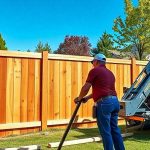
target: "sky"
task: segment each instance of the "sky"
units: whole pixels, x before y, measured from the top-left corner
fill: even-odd
[[[96,47],[97,42],[102,35],[105,31],[108,33],[113,34],[113,29],[112,31],[113,23],[114,19],[121,15],[122,19],[125,16],[124,11],[124,0],[0,0],[0,32],[3,38],[6,42],[6,46],[8,47],[8,50],[18,50],[25,51],[29,50],[34,51],[39,41],[41,41],[43,44],[48,43],[52,50],[56,50],[59,46],[59,44],[63,42],[66,35],[85,36],[89,37],[89,41],[92,45],[92,47]],[[133,3],[137,3],[137,0],[133,0]]]

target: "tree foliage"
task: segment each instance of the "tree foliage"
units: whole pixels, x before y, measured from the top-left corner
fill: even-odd
[[[94,54],[101,53],[102,53],[108,57],[110,57],[110,54],[108,50],[110,50],[114,49],[114,44],[112,35],[106,33],[106,30],[102,35],[102,37],[100,37],[97,44],[97,48],[95,48],[91,50],[91,54],[96,55]]]
[[[51,53],[51,49],[48,43],[45,44],[45,45],[40,41],[37,45],[35,51],[37,52],[48,51],[48,53]]]
[[[4,39],[3,40],[1,33],[0,36],[0,50],[7,50],[6,43]]]
[[[131,49],[135,52],[137,59],[143,59],[144,55],[144,53],[148,53],[150,50],[150,1],[148,0],[139,0],[138,6],[134,7],[131,0],[125,0],[125,12],[126,16],[125,20],[121,19],[121,17],[116,18],[114,22],[113,30],[116,32],[115,37],[115,41],[118,45],[119,50],[120,49],[131,50]]]
[[[53,53],[60,54],[73,55],[88,56],[89,56],[89,53],[91,45],[89,42],[88,38],[84,36],[85,37],[79,36],[66,36],[63,43],[60,43],[59,48]]]

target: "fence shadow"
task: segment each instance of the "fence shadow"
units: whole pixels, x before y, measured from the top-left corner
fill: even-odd
[[[133,136],[129,137],[127,137],[123,140],[130,139],[130,141],[146,142],[149,142],[150,138],[150,129],[146,129],[148,130],[143,130],[131,131],[134,132]],[[99,133],[98,128],[87,128],[85,129],[79,128],[75,129],[70,129],[73,130],[77,131],[81,133],[81,135],[76,135],[73,137],[81,139],[84,138],[95,137],[99,136]],[[122,133],[126,132],[125,131],[125,127],[126,126],[122,125],[118,127],[120,128]]]

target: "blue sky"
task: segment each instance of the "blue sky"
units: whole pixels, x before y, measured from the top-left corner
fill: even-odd
[[[95,47],[97,42],[99,38],[105,30],[108,33],[112,34],[113,32],[112,28],[114,19],[119,16],[124,17],[124,0],[0,0],[0,6],[1,4],[0,13],[0,32],[5,40],[9,50],[20,50],[25,51],[29,49],[33,51],[40,40],[43,44],[44,43],[48,42],[52,50],[56,50],[61,42],[63,42],[66,35],[70,35],[87,36],[89,40],[93,47]],[[138,0],[133,0],[134,4]]]

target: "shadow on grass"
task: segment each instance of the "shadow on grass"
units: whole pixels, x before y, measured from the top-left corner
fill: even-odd
[[[77,139],[86,138],[99,136],[99,133],[98,128],[91,128],[83,129],[77,128],[79,129],[71,129],[72,131],[76,131],[82,134],[76,135],[71,136],[77,138],[79,138]],[[131,137],[129,137],[123,138],[126,140],[128,139],[134,141],[139,141],[143,142],[144,141],[148,141],[149,143],[150,137],[150,129],[146,129],[148,130],[144,130],[130,131],[134,133],[135,134]],[[119,126],[119,127],[121,131],[121,133],[125,133],[125,126],[123,125],[121,126]]]
[[[150,140],[150,129],[148,130],[143,130],[135,131],[133,136],[128,138],[128,140],[132,141],[143,142],[149,142]]]
[[[71,131],[76,131],[82,134],[77,135],[74,135],[73,137],[81,139],[82,138],[96,137],[100,136],[98,128],[83,128],[85,129],[81,128],[76,128],[78,129],[71,129]],[[122,133],[125,131],[125,126],[121,125],[123,126],[119,126],[120,129]]]

